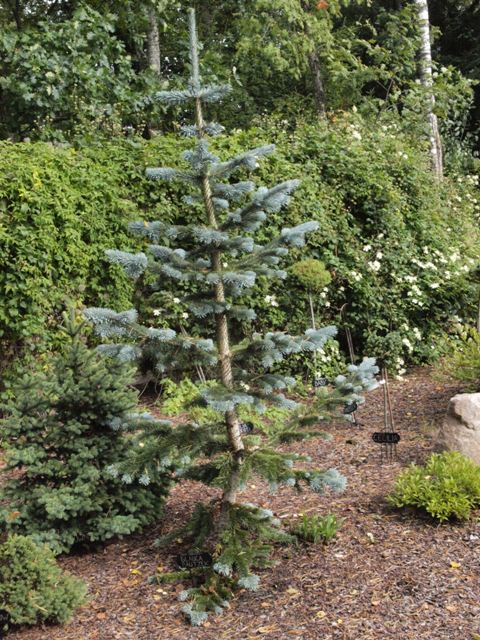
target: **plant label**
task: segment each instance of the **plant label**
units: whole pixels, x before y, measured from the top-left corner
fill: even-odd
[[[358,409],[358,405],[355,401],[345,406],[343,411],[344,415],[348,415],[353,413]]]
[[[187,552],[189,553],[180,554],[176,556],[176,562],[179,568],[184,569],[188,569],[206,567],[211,566],[213,561],[212,557],[209,553],[203,552]]]
[[[254,427],[252,423],[250,422],[246,422],[248,423],[240,423],[240,433],[243,435],[249,434],[253,432]]]
[[[393,432],[375,432],[372,436],[373,442],[380,444],[397,444],[400,440],[400,434]]]

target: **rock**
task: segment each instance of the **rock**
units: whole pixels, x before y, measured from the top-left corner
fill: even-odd
[[[442,425],[435,439],[435,449],[442,451],[458,451],[475,462],[480,465],[480,393],[467,393],[456,395],[451,399]]]

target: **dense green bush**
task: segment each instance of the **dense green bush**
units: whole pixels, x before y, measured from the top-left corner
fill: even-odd
[[[433,454],[424,466],[411,465],[408,469],[403,472],[397,480],[393,493],[389,497],[389,502],[396,507],[402,507],[411,506],[425,511],[440,522],[453,518],[460,520],[468,519],[472,509],[480,506],[480,467],[473,462],[457,452],[446,452],[439,454]]]
[[[24,348],[33,350],[52,342],[66,298],[89,304],[93,303],[124,308],[131,305],[132,291],[131,284],[121,269],[108,268],[104,253],[105,249],[115,247],[132,247],[132,240],[126,230],[127,220],[139,217],[139,209],[146,209],[146,216],[176,217],[182,215],[174,199],[175,188],[166,189],[164,193],[153,193],[151,184],[143,179],[146,150],[142,143],[120,142],[78,149],[57,147],[45,143],[0,143],[0,252],[3,266],[0,275],[0,350],[3,356],[2,367]],[[173,141],[163,138],[156,145],[157,153],[165,157],[176,153]],[[135,195],[132,201],[129,194],[130,186]]]
[[[347,303],[346,316],[357,352],[367,352],[386,360],[397,373],[402,373],[405,363],[430,361],[438,355],[439,338],[455,317],[473,314],[477,287],[474,271],[477,260],[480,236],[477,229],[480,209],[477,199],[477,176],[446,178],[440,185],[431,172],[427,151],[417,139],[407,137],[388,119],[373,124],[354,114],[346,114],[329,123],[317,123],[290,129],[287,121],[271,120],[229,138],[229,150],[238,151],[273,138],[277,140],[277,152],[268,166],[259,169],[260,181],[269,184],[299,176],[302,182],[287,211],[269,217],[270,224],[264,227],[262,240],[272,237],[279,227],[291,226],[306,219],[317,219],[321,230],[310,238],[308,247],[292,257],[292,261],[311,258],[322,259],[333,278],[328,288],[314,297],[320,312],[319,322],[332,321],[341,326],[340,309]],[[293,332],[309,323],[308,293],[292,273],[286,283],[276,284],[261,277],[250,301],[255,307],[267,307],[263,325],[255,324],[253,329],[286,328]],[[155,305],[176,316],[176,323],[182,323],[182,309],[173,303],[175,294],[157,299]],[[226,141],[221,138],[214,141],[218,152],[225,153]],[[149,145],[150,165],[155,159],[154,142]]]
[[[0,609],[8,618],[8,625],[33,625],[44,622],[63,623],[70,619],[75,609],[86,601],[86,585],[76,578],[62,571],[58,565],[52,552],[47,546],[37,544],[29,537],[18,535],[11,535],[0,547]]]
[[[298,176],[303,181],[287,212],[271,215],[260,240],[272,237],[279,228],[313,218],[319,221],[322,229],[311,237],[307,248],[292,255],[291,263],[304,259],[322,259],[333,278],[327,290],[314,295],[320,323],[333,321],[341,326],[339,312],[344,303],[357,352],[367,352],[386,359],[397,372],[402,372],[405,363],[429,361],[438,354],[438,340],[453,318],[473,313],[478,288],[472,275],[479,249],[477,175],[446,179],[439,185],[429,169],[427,152],[416,139],[404,135],[390,119],[373,124],[356,114],[343,114],[331,122],[300,125],[295,128],[283,120],[259,121],[254,128],[212,141],[213,148],[224,156],[276,138],[277,152],[270,163],[256,171],[253,179],[267,185]],[[117,266],[107,266],[102,254],[105,248],[133,249],[133,239],[127,234],[126,223],[132,218],[183,222],[196,216],[195,207],[184,207],[178,185],[153,183],[144,179],[145,166],[175,165],[179,147],[187,143],[169,136],[160,136],[150,142],[123,139],[77,150],[37,144],[2,144],[0,182],[0,246],[5,266],[0,277],[0,340],[4,354],[24,344],[35,348],[36,338],[46,332],[51,341],[55,317],[66,295],[86,303],[125,309],[132,306],[130,286]],[[310,323],[307,291],[292,272],[285,283],[277,284],[261,277],[249,303],[268,311],[251,329],[280,328],[295,332]],[[196,333],[194,321],[176,301],[178,292],[172,289],[171,295],[154,294],[148,304],[137,304],[145,320],[157,326],[168,324]],[[295,365],[301,372],[307,364],[299,360]],[[331,354],[325,354],[325,368],[329,368]]]
[[[7,531],[31,535],[34,540],[47,543],[55,553],[68,552],[74,544],[88,544],[132,533],[160,518],[170,482],[169,468],[154,481],[142,477],[139,482],[115,477],[108,473],[108,468],[124,462],[135,447],[124,433],[141,427],[143,417],[136,415],[137,395],[130,387],[132,370],[116,359],[111,360],[84,345],[81,334],[82,324],[71,320],[66,326],[65,353],[56,356],[43,367],[37,367],[18,382],[13,400],[5,407],[7,417],[0,423],[4,440],[6,468],[13,472],[0,489],[0,528]]]

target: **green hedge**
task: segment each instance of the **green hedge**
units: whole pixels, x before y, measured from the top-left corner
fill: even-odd
[[[364,123],[358,115],[343,116],[328,124],[305,124],[293,129],[287,122],[273,119],[213,141],[212,146],[224,156],[261,143],[276,141],[277,154],[264,162],[252,178],[268,186],[292,177],[303,180],[288,209],[272,216],[262,232],[265,240],[278,229],[310,218],[320,221],[321,229],[310,238],[309,246],[292,258],[321,258],[334,276],[324,296],[317,299],[320,316],[326,321],[338,322],[340,307],[348,301],[348,318],[358,350],[386,358],[400,371],[404,361],[426,361],[436,354],[438,340],[453,315],[463,316],[474,310],[476,295],[473,272],[479,247],[477,191],[470,176],[437,184],[429,169],[427,154],[417,141],[402,136],[393,123]],[[149,142],[119,138],[94,147],[61,148],[42,143],[0,144],[0,248],[4,266],[0,275],[0,341],[7,358],[24,346],[31,348],[45,335],[51,340],[58,314],[68,296],[86,304],[124,309],[132,305],[130,284],[116,267],[108,266],[103,254],[105,248],[133,249],[134,241],[126,231],[127,220],[141,218],[189,222],[202,216],[201,208],[183,205],[181,186],[145,180],[144,167],[177,164],[180,151],[191,143],[164,135]],[[307,299],[293,275],[284,286],[261,279],[251,297],[254,304],[268,306],[267,326],[297,330],[308,322]],[[152,311],[160,307],[172,313],[169,322],[180,321],[183,310],[173,301],[174,289],[170,299],[153,299],[151,306],[143,309],[152,324],[161,321]]]

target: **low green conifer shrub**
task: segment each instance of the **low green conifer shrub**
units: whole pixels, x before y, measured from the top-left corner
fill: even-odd
[[[64,353],[46,362],[44,369],[37,367],[17,382],[14,399],[4,407],[6,418],[0,423],[4,440],[6,469],[13,472],[0,491],[0,527],[8,532],[30,535],[36,542],[47,543],[55,553],[67,552],[76,544],[92,544],[135,532],[159,519],[171,479],[171,470],[167,462],[154,479],[144,474],[136,481],[125,475],[117,478],[114,468],[135,453],[139,455],[146,449],[144,438],[134,439],[136,429],[151,428],[157,424],[149,414],[137,414],[137,394],[131,387],[132,369],[121,360],[111,360],[85,345],[82,336],[82,323],[67,317]],[[164,454],[168,460],[169,451],[166,447]],[[170,428],[164,424],[165,433]]]
[[[44,622],[63,623],[70,619],[75,609],[86,601],[87,586],[79,579],[62,571],[56,562],[53,552],[45,545],[37,545],[29,536],[11,535],[0,547],[0,609],[3,615],[2,622],[6,621],[6,626],[19,625],[33,625]]]
[[[480,467],[473,462],[457,452],[446,452],[438,454],[433,454],[424,466],[412,465],[399,476],[393,492],[389,497],[390,504],[397,507],[414,507],[427,512],[434,518],[442,522],[455,518],[459,520],[468,519],[472,510],[480,505]]]

